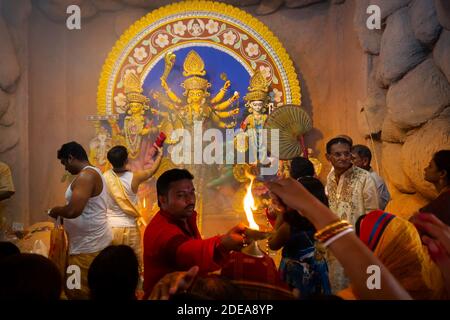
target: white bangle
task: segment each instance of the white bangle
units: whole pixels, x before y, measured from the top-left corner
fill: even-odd
[[[325,242],[323,244],[324,247],[327,247],[335,241],[342,237],[343,236],[354,231],[354,229],[352,228],[348,228],[346,229],[329,239]]]

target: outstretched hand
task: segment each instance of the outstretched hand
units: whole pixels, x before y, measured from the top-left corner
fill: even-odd
[[[291,178],[285,178],[274,181],[266,182],[266,185],[274,202],[280,202],[286,206],[295,210],[300,213],[313,223],[316,228],[319,229],[339,218],[324,205],[297,181]]]
[[[287,206],[296,210],[301,210],[301,203],[304,197],[309,195],[308,194],[307,190],[297,181],[291,178],[287,178],[274,181],[266,182],[266,185],[270,192],[270,195],[272,199],[272,203],[282,207]]]
[[[235,91],[237,92],[234,92],[233,96],[231,97],[231,101],[236,101],[240,96],[239,92]]]
[[[151,293],[149,300],[167,300],[174,294],[188,290],[194,281],[197,275],[199,270],[199,266],[194,266],[185,272],[176,272],[170,273],[165,276],[156,284]]]
[[[420,213],[415,216],[414,223],[418,230],[423,232],[422,241],[427,247],[431,258],[439,268],[443,276],[448,297],[450,297],[450,226],[445,224],[435,216],[432,214]]]
[[[423,231],[426,235],[422,236],[423,243],[427,246],[431,257],[437,264],[444,263],[450,263],[450,226],[445,224],[434,215],[425,213],[420,213],[414,218],[414,223],[419,230]]]
[[[221,239],[221,243],[227,251],[233,251],[231,250],[238,251],[242,249],[242,248],[246,243],[246,239],[245,232],[247,228],[243,223],[240,223],[234,227],[230,230],[224,235],[223,235]]]

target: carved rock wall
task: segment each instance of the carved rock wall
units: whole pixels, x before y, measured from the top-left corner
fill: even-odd
[[[28,127],[28,119],[27,115],[28,101],[27,61],[28,57],[27,46],[27,31],[28,25],[27,21],[31,11],[31,4],[29,0],[22,1],[0,1],[0,121],[0,160],[9,165],[13,174],[13,180],[15,185],[16,193],[12,198],[7,200],[5,217],[8,223],[14,221],[21,222],[26,224],[29,220],[28,191],[28,183],[29,171],[27,158],[28,154]]]
[[[384,114],[380,135],[372,136],[378,143],[382,143],[381,160],[382,174],[392,189],[393,200],[388,207],[389,211],[407,216],[437,195],[433,186],[423,180],[423,170],[428,164],[434,152],[441,149],[450,149],[449,139],[450,121],[448,116],[450,112],[450,35],[448,22],[450,17],[448,1],[442,0],[429,1],[425,0],[385,1],[365,0],[365,4],[381,4],[381,14],[385,22],[380,30],[368,31],[356,24],[355,29],[358,33],[361,49],[368,54],[370,59],[378,62],[371,65],[368,80],[368,87],[375,86],[387,90],[385,103],[374,103],[373,94],[368,94],[362,106],[368,109],[367,116],[375,128],[379,128],[380,114]],[[367,44],[377,37],[381,33],[379,55],[377,50],[367,50]],[[362,5],[355,9],[355,23],[360,22],[366,8]],[[369,137],[368,129],[360,127],[360,132]],[[376,77],[371,76],[375,70]]]

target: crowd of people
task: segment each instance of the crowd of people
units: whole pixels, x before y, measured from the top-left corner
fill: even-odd
[[[132,172],[127,168],[128,156],[126,147],[114,146],[106,155],[113,168],[104,173],[90,164],[85,150],[77,142],[68,142],[58,150],[57,157],[68,172],[76,176],[65,192],[66,204],[49,209],[48,215],[63,224],[68,238],[68,266],[78,266],[80,278],[78,285],[68,286],[70,273],[63,275],[53,262],[43,256],[20,252],[13,243],[0,242],[0,300],[44,300],[75,299],[111,300],[162,299],[248,299],[244,287],[227,273],[219,273],[231,256],[254,241],[245,224],[238,224],[224,234],[203,239],[197,227],[196,196],[192,174],[186,169],[172,169],[164,172],[155,182],[159,210],[146,227],[143,239],[139,231],[140,214],[137,205],[137,193],[139,186],[153,176],[160,164],[162,152],[158,147],[152,168]],[[272,250],[282,249],[282,257],[278,269],[279,287],[297,299],[332,298],[359,299],[450,299],[450,149],[436,152],[425,170],[424,178],[435,186],[438,197],[421,209],[408,220],[384,211],[390,198],[388,189],[382,178],[371,167],[372,153],[365,145],[354,145],[350,137],[342,135],[329,140],[326,146],[326,157],[332,167],[323,186],[308,158],[298,157],[291,160],[290,177],[265,183],[272,199],[266,213],[273,227],[268,243]],[[370,270],[375,270],[373,285],[369,285]],[[260,263],[257,268],[269,268],[269,263]],[[269,280],[260,279],[261,286],[267,285]]]

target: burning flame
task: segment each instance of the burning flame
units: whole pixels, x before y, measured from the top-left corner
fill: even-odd
[[[146,208],[146,199],[144,196],[143,201],[143,208]]]
[[[259,226],[255,221],[253,215],[253,210],[256,210],[255,202],[252,193],[252,187],[255,177],[246,172],[245,171],[245,175],[250,179],[250,183],[248,187],[247,188],[247,192],[244,198],[244,210],[251,229],[259,230]]]

